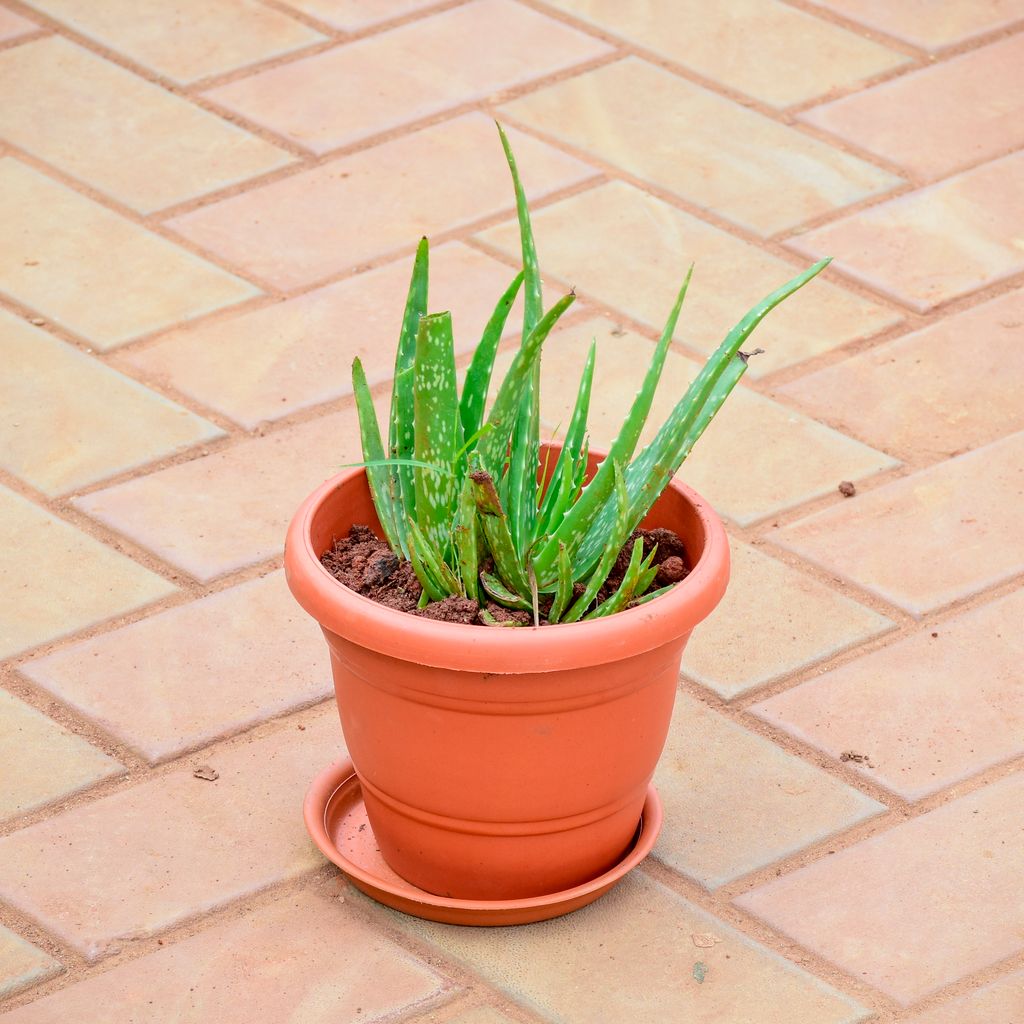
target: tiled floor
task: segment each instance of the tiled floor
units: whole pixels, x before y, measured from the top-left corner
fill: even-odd
[[[0,778],[0,1023],[314,1024],[1024,1024],[1024,128],[1024,0],[176,0],[0,0]],[[584,347],[597,338],[594,443],[615,431],[688,261],[698,265],[656,408],[663,412],[736,317],[814,255],[835,255],[833,269],[767,320],[756,341],[767,349],[682,472],[724,515],[733,543],[732,589],[685,654],[676,713],[657,777],[668,818],[651,860],[595,906],[550,924],[487,931],[428,925],[382,909],[346,885],[307,840],[298,811],[308,778],[343,751],[322,639],[288,595],[280,568],[284,525],[308,489],[359,455],[347,365],[359,354],[383,402],[412,252],[421,233],[432,237],[433,305],[453,309],[462,361],[515,267],[517,236],[493,117],[508,125],[531,199],[548,296],[574,285],[581,301],[548,346],[542,418],[549,429],[565,421]]]

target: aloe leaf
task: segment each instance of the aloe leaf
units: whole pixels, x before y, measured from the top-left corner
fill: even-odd
[[[629,502],[622,471],[617,462],[613,464],[613,482],[615,493],[616,520],[612,530],[605,540],[605,545],[597,565],[590,577],[583,593],[572,605],[564,617],[563,621],[572,622],[579,620],[594,600],[612,568],[621,548],[625,543],[631,531],[628,524]]]
[[[457,515],[453,536],[459,574],[467,597],[479,602],[479,542],[477,524],[477,513],[472,484],[468,479],[463,482],[459,496]]]
[[[391,490],[391,470],[387,468],[380,431],[372,399],[361,362],[357,357],[352,363],[352,378],[363,453],[368,483],[380,523],[388,543],[392,550],[408,558],[408,549],[404,526],[405,516],[403,511],[396,512],[395,502]]]
[[[483,607],[478,614],[480,619],[485,625],[495,627],[514,627],[522,628],[524,624],[514,619],[503,620],[499,620],[494,617],[492,613]]]
[[[500,386],[485,425],[488,429],[480,438],[474,451],[484,469],[494,477],[498,475],[505,462],[510,436],[521,397],[529,381],[532,369],[539,358],[541,347],[554,325],[575,299],[575,293],[570,293],[558,301],[542,318],[531,333],[525,345],[518,350]]]
[[[559,550],[557,587],[554,599],[548,614],[548,621],[555,624],[561,619],[573,595],[573,586],[574,582],[572,568],[565,546],[561,545]]]
[[[634,592],[637,595],[643,595],[648,589],[654,581],[659,570],[659,565],[651,565],[642,572],[639,581]]]
[[[427,311],[429,267],[429,248],[427,238],[423,237],[418,244],[405,307],[396,355],[390,415],[389,454],[399,459],[411,458],[415,445],[415,417],[413,387],[415,350],[420,319]],[[397,463],[391,471],[395,499],[409,516],[415,514],[415,484],[412,469]]]
[[[536,527],[538,487],[536,470],[539,445],[539,363],[535,363],[521,399],[512,433],[513,437],[507,483],[508,512],[513,540],[521,556],[533,541]],[[524,282],[524,311],[522,345],[526,346],[530,335],[543,316],[542,288],[528,205],[514,155],[506,134],[499,123],[498,130],[514,186],[520,235]]]
[[[496,353],[511,309],[524,279],[522,270],[500,299],[485,328],[466,374],[460,406],[460,415],[464,433],[467,438],[474,441],[481,428]]]
[[[432,579],[447,596],[452,595],[465,596],[464,588],[452,569],[444,560],[428,536],[419,527],[414,520],[410,520],[410,534],[420,559]]]
[[[630,603],[629,607],[637,607],[666,594],[673,589],[676,584],[672,583],[653,591],[646,593],[635,599]]]
[[[565,543],[571,555],[577,550],[590,528],[595,517],[610,495],[613,486],[612,473],[614,464],[626,465],[632,457],[649,413],[693,272],[692,263],[678,293],[644,379],[624,422],[605,459],[578,499],[562,520],[538,554],[535,563],[538,574],[544,578],[550,573],[556,557],[558,543]]]
[[[740,352],[740,347],[769,312],[823,270],[830,261],[829,257],[818,262],[779,288],[753,307],[735,326],[708,360],[650,444],[626,470],[627,488],[631,497],[631,521],[639,523],[681,465],[695,442],[745,371],[746,359]],[[605,507],[591,523],[587,538],[577,553],[577,563],[587,567],[600,557],[605,534],[612,524],[613,513]],[[700,428],[694,436],[695,425]]]
[[[542,502],[539,517],[541,536],[547,536],[557,527],[577,491],[572,485],[575,479],[576,462],[580,456],[585,442],[596,356],[596,342],[592,342],[585,363],[565,439]]]
[[[415,457],[417,461],[449,467],[454,466],[454,456],[459,446],[457,389],[451,316],[446,312],[421,317],[416,341],[414,395],[415,429]],[[447,549],[455,495],[455,480],[449,475],[441,475],[417,467],[414,472],[416,504],[415,520],[431,543],[444,554]]]
[[[543,305],[540,275],[528,206],[513,151],[507,136],[501,125],[496,123],[515,191],[517,215],[520,231],[524,281],[525,285],[523,339],[524,345],[530,333],[541,318]]]
[[[424,556],[420,543],[423,539],[423,535],[412,518],[407,519],[409,546],[409,560],[428,600],[433,601],[441,600],[448,595],[441,580],[438,575],[434,573]],[[426,602],[421,602],[419,606],[423,607]]]
[[[645,559],[643,552],[643,539],[638,537],[634,542],[628,565],[619,586],[612,595],[583,617],[585,620],[607,616],[626,606],[633,597],[635,593],[645,566],[650,567],[650,562]]]
[[[523,596],[510,590],[494,575],[486,572],[480,572],[480,583],[485,592],[495,601],[500,604],[514,609],[529,610],[531,605]]]
[[[474,495],[487,546],[493,560],[498,577],[507,588],[520,595],[529,591],[529,585],[526,572],[519,560],[513,544],[506,514],[503,509],[491,476],[486,471],[477,469],[466,478],[473,484]]]

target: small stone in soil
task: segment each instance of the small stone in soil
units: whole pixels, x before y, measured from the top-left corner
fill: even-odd
[[[201,765],[194,769],[193,773],[193,777],[206,781],[216,781],[219,777],[219,772],[208,765]]]

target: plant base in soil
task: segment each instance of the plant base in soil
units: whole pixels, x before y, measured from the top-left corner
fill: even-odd
[[[377,537],[368,526],[353,525],[347,537],[336,540],[332,548],[321,556],[320,561],[333,577],[350,589],[379,603],[397,610],[436,620],[472,625],[488,625],[480,619],[481,608],[475,600],[454,596],[419,607],[422,588],[410,562],[399,560],[385,541]],[[604,600],[617,589],[628,564],[635,538],[643,538],[645,556],[656,544],[659,570],[650,590],[680,582],[691,569],[682,541],[674,531],[664,528],[650,530],[638,529],[622,547],[612,571],[597,597],[598,601]],[[495,620],[526,626],[534,624],[531,611],[506,608],[491,601],[486,609]],[[548,625],[546,614],[552,599],[542,597],[540,604],[540,625]],[[583,592],[584,586],[578,583],[576,596]]]

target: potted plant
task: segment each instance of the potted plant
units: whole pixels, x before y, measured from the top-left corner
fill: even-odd
[[[498,127],[515,188],[523,267],[499,301],[458,389],[450,314],[427,312],[428,250],[426,238],[418,247],[398,345],[387,443],[381,435],[367,382],[357,359],[352,374],[365,461],[328,481],[305,501],[289,528],[284,556],[288,582],[297,600],[320,624],[329,645],[341,722],[370,826],[386,865],[420,893],[425,917],[445,903],[570,909],[579,902],[552,900],[612,871],[632,847],[670,721],[682,650],[692,630],[722,598],[729,573],[728,543],[720,521],[704,500],[673,477],[747,366],[741,346],[764,316],[828,265],[823,259],[767,297],[744,316],[707,362],[649,445],[636,452],[693,271],[687,272],[626,421],[606,455],[588,451],[586,429],[595,359],[593,346],[584,365],[575,408],[561,444],[541,444],[538,407],[539,363],[543,342],[575,297],[570,292],[545,312],[527,204],[508,139]],[[523,339],[488,408],[490,378],[507,317],[520,289],[524,292]],[[321,782],[306,817],[324,849],[325,783]]]

